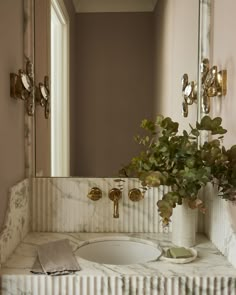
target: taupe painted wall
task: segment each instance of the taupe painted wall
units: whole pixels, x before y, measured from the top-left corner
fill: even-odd
[[[142,118],[152,117],[154,105],[153,94],[153,13],[89,13],[77,15],[76,23],[77,27],[76,46],[77,59],[76,64],[76,93],[77,97],[76,114],[76,148],[77,156],[75,160],[76,166],[75,175],[84,176],[117,176],[118,170],[134,156],[138,149],[132,137],[140,132],[139,126]]]
[[[24,178],[24,105],[22,101],[17,101],[11,98],[10,99],[9,82],[9,76],[10,72],[18,73],[18,69],[23,68],[23,0],[9,0],[5,1],[0,1],[0,38],[1,42],[0,49],[0,128],[0,211],[0,229],[2,226],[6,211],[8,198],[8,189],[13,185]]]
[[[212,98],[212,116],[221,116],[223,119],[223,126],[229,131],[225,136],[224,144],[228,147],[236,143],[236,117],[235,113],[236,107],[236,40],[234,34],[234,29],[236,26],[236,17],[235,19],[236,4],[235,0],[227,0],[223,1],[217,0],[213,0],[212,7],[213,11],[211,20],[212,24],[211,47],[211,55],[210,60],[212,61],[212,65],[217,65],[219,70],[223,69],[227,69],[228,78],[227,87],[228,85],[227,96],[220,98]]]
[[[154,93],[156,105],[156,113],[160,113],[166,116],[170,116],[175,120],[180,122],[181,128],[189,128],[189,123],[197,121],[197,105],[195,104],[189,108],[189,115],[187,119],[182,117],[181,110],[182,103],[181,80],[183,74],[186,73],[189,75],[189,80],[197,81],[198,45],[198,0],[180,0],[176,1],[170,0],[158,0],[155,10],[155,70],[154,74],[155,76]]]

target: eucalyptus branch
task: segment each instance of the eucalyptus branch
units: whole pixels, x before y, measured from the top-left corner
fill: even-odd
[[[159,213],[162,218],[163,224],[168,224],[174,208],[177,204],[182,203],[182,199],[189,200],[189,208],[197,208],[203,212],[205,211],[204,205],[197,197],[198,191],[208,183],[218,186],[220,195],[223,199],[234,200],[236,193],[236,145],[232,146],[230,149],[226,150],[222,144],[223,136],[227,131],[221,125],[222,121],[219,117],[212,119],[208,116],[203,117],[200,123],[196,122],[196,127],[190,126],[190,131],[183,130],[182,135],[178,134],[179,123],[173,121],[168,117],[158,116],[155,122],[148,120],[143,120],[141,126],[148,135],[136,138],[140,144],[143,144],[144,149],[139,155],[132,159],[128,165],[123,168],[123,175],[130,177],[133,176],[137,177],[142,181],[142,185],[146,187],[152,187],[169,186],[172,191],[164,194],[161,200],[157,204]],[[213,136],[218,134],[217,139],[212,139],[204,143],[200,146],[197,145],[197,140],[201,135],[201,131],[206,131]]]

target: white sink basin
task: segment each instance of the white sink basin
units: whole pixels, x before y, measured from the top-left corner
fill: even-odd
[[[162,254],[162,249],[156,244],[152,242],[141,239],[125,237],[108,237],[103,238],[95,239],[87,241],[77,249],[75,255],[87,260],[102,264],[123,265],[135,264],[140,263],[144,263],[157,260]]]

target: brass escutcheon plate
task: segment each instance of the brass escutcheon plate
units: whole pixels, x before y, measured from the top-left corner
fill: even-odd
[[[145,197],[144,196],[140,189],[134,188],[130,190],[129,193],[129,198],[131,201],[136,202],[141,200]]]
[[[97,187],[93,187],[90,191],[87,196],[88,198],[94,201],[96,201],[102,198],[102,193],[101,189],[100,189]]]

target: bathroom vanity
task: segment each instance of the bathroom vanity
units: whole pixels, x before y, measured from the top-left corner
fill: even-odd
[[[109,198],[109,193],[117,187],[117,182],[111,178],[79,178],[73,177],[43,178],[35,177],[42,167],[36,167],[36,147],[37,143],[47,144],[45,131],[37,133],[34,118],[25,114],[25,174],[27,178],[10,189],[8,208],[3,229],[0,235],[0,294],[5,295],[133,295],[231,295],[236,294],[236,236],[228,219],[225,202],[205,191],[204,201],[208,210],[204,217],[199,216],[197,232],[199,232],[196,245],[198,256],[193,262],[186,264],[174,264],[166,261],[161,257],[156,261],[119,265],[97,263],[80,258],[77,254],[78,247],[91,239],[124,236],[132,241],[138,238],[150,241],[164,249],[171,247],[172,223],[168,228],[164,229],[157,211],[156,204],[167,190],[167,187],[152,188],[147,191],[143,199],[138,202],[132,202],[128,197],[130,191],[141,188],[138,179],[125,179],[122,189],[122,197],[115,201]],[[185,20],[188,16],[191,20],[191,15],[182,9],[180,5],[170,1],[182,16],[180,22],[170,15],[171,22],[170,31],[179,24],[190,29],[190,33],[186,34],[179,29],[182,33],[182,42],[178,34],[174,34],[173,45],[167,37],[168,48],[174,55],[163,60],[166,76],[160,73],[161,81],[158,90],[165,88],[167,92],[160,93],[158,97],[164,97],[166,104],[175,115],[182,102],[180,81],[177,81],[176,76],[181,77],[186,70],[193,80],[197,78],[197,51],[199,50],[199,61],[204,57],[209,57],[210,15],[210,0],[200,0],[193,3],[199,7],[199,13],[195,8],[195,17],[199,14],[200,18],[195,24],[201,24],[198,37],[191,41],[186,42],[186,36],[191,37],[192,31]],[[30,272],[36,258],[37,245],[62,239],[68,239],[81,268],[76,274],[58,276],[36,275]],[[35,48],[43,48],[42,43],[37,47],[34,42],[34,30],[35,16],[34,1],[24,0],[24,56],[34,61]],[[185,62],[186,65],[193,64],[194,70],[177,67],[173,70],[170,66],[174,61]],[[172,50],[178,43],[189,53],[186,45],[193,45],[194,52],[189,59],[182,49]],[[87,197],[94,187],[98,187],[101,193],[96,201]],[[196,105],[190,108],[191,113],[185,124],[196,120]],[[37,123],[51,125],[44,119],[37,117]],[[43,134],[43,140],[35,140],[35,134]],[[40,60],[36,66],[36,71],[45,64]],[[42,19],[38,17],[41,33],[42,29]],[[190,10],[193,11],[193,5],[187,0]],[[132,113],[127,112],[129,124]],[[125,142],[125,149],[128,146],[124,138],[118,142]],[[201,103],[199,98],[197,106],[200,110]],[[119,127],[123,134],[125,128]],[[104,164],[103,156],[100,167]],[[183,57],[176,56],[182,52]],[[83,125],[77,123],[76,128]],[[105,147],[108,140],[104,140]],[[142,95],[145,101],[147,96]],[[91,152],[90,157],[96,153]],[[165,36],[170,36],[166,31]],[[114,146],[113,139],[110,143]],[[98,166],[96,161],[91,161]],[[157,59],[158,69],[160,65]],[[101,115],[95,108],[96,113]],[[91,133],[85,132],[86,136]]]
[[[224,222],[222,222],[221,242],[226,248],[219,250],[209,240],[204,233],[198,235],[195,249],[197,250],[198,256],[193,262],[186,264],[173,264],[166,261],[161,258],[156,261],[126,265],[112,265],[97,263],[80,258],[77,254],[77,248],[92,239],[104,239],[125,236],[127,240],[135,241],[142,239],[164,249],[171,247],[171,226],[164,231],[154,205],[163,193],[163,187],[149,190],[143,200],[139,202],[132,202],[126,197],[130,188],[137,187],[138,179],[129,179],[124,183],[123,192],[123,197],[120,201],[120,215],[118,219],[113,218],[113,209],[112,202],[108,197],[108,192],[114,185],[114,179],[48,178],[33,178],[32,195],[29,194],[29,181],[25,180],[11,189],[9,203],[9,209],[4,229],[0,236],[0,255],[1,261],[0,278],[2,295],[14,294],[65,295],[95,295],[112,294],[127,295],[138,294],[143,295],[202,294],[223,295],[236,294],[236,270],[230,262],[235,263],[235,235],[224,230]],[[36,247],[41,244],[62,239],[68,239],[81,268],[76,274],[59,276],[35,275],[30,272],[36,258]],[[95,203],[85,196],[95,184],[100,187],[103,195],[101,199]],[[214,215],[209,211],[209,218]],[[30,225],[34,231],[30,233]],[[209,227],[210,222],[206,220]]]
[[[156,261],[139,264],[123,265],[112,265],[100,264],[89,261],[76,256],[76,257],[81,268],[76,274],[58,276],[34,275],[30,271],[36,257],[36,246],[45,243],[62,239],[68,239],[76,255],[76,249],[83,243],[88,240],[96,238],[107,237],[127,236],[131,241],[140,238],[154,242],[164,248],[171,247],[170,234],[131,234],[77,233],[29,233],[2,267],[0,271],[1,279],[2,294],[55,294],[84,295],[105,294],[109,295],[114,294],[127,295],[138,294],[142,295],[167,294],[210,294],[214,295],[223,294],[235,294],[236,290],[236,270],[206,237],[202,235],[198,235],[196,249],[198,253],[197,259],[191,263],[187,264],[173,264],[165,261],[161,258]]]

